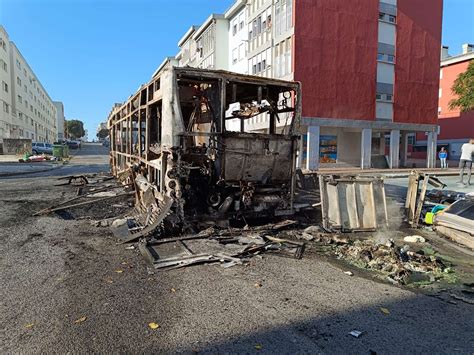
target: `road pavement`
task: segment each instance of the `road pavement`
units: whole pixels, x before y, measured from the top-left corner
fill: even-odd
[[[355,354],[444,353],[472,354],[474,347],[474,305],[446,300],[377,281],[372,275],[359,270],[353,270],[354,276],[344,274],[348,266],[319,254],[310,244],[301,260],[271,256],[252,259],[248,265],[224,269],[217,265],[199,266],[159,273],[149,269],[138,251],[117,243],[107,228],[94,227],[86,217],[94,219],[93,212],[85,211],[83,218],[68,220],[59,215],[32,217],[33,212],[76,195],[76,189],[69,186],[55,187],[56,177],[67,171],[74,173],[107,170],[107,157],[103,148],[98,146],[86,146],[73,159],[70,165],[34,178],[0,179],[0,285],[0,353],[7,353],[218,353],[280,353],[284,354],[347,353]],[[97,208],[103,213],[113,212],[112,202]],[[354,329],[363,332],[359,339],[349,335]],[[150,329],[151,322],[158,324],[158,329]]]
[[[71,160],[65,164],[61,162],[16,163],[0,163],[0,178],[18,179],[25,178],[56,176],[62,176],[93,173],[106,172],[110,170],[109,163],[108,148],[103,146],[99,143],[84,143],[81,149],[70,150]]]

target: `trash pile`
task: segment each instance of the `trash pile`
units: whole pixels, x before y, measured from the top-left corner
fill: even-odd
[[[330,251],[340,259],[350,263],[360,268],[368,269],[381,272],[386,275],[387,280],[395,284],[409,284],[417,282],[433,282],[440,277],[441,274],[451,272],[451,268],[446,265],[440,258],[433,255],[426,255],[424,251],[420,249],[413,251],[409,245],[397,246],[392,238],[385,243],[377,243],[372,236],[368,239],[350,239],[342,237],[338,235],[319,233],[317,231],[318,227],[309,227],[302,234],[301,238],[310,239],[309,236],[319,245],[330,246]],[[419,236],[408,236],[403,240],[410,243],[424,243],[425,239]]]
[[[408,284],[415,282],[422,282],[426,281],[431,282],[435,281],[435,275],[450,270],[440,259],[435,256],[431,256],[425,255],[423,251],[411,251],[408,245],[401,247],[396,246],[392,239],[386,244],[376,244],[372,241],[368,240],[356,240],[353,243],[338,247],[335,252],[338,258],[343,258],[351,261],[365,268],[375,270],[381,271],[388,274],[387,279],[393,283]]]
[[[41,162],[50,161],[54,161],[58,160],[56,157],[42,154],[43,155],[37,155],[25,154],[24,157],[19,159],[19,162],[22,163]]]

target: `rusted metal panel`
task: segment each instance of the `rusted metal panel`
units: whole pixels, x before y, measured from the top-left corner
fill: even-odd
[[[233,137],[224,137],[223,142],[226,146],[225,150],[226,154],[226,165],[224,169],[224,179],[231,181],[240,181],[242,180],[254,182],[281,182],[287,181],[291,178],[292,156],[292,140],[285,137],[274,136],[270,137],[260,136],[242,136],[240,135]]]
[[[356,231],[369,231],[388,226],[388,219],[383,178],[379,177],[368,177],[321,175],[319,178],[323,227],[328,230],[347,232]]]

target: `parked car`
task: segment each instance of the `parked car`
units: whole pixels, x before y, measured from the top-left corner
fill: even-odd
[[[69,148],[72,149],[79,149],[80,147],[80,143],[81,145],[80,141],[67,141],[66,143]]]
[[[52,144],[48,143],[38,142],[32,142],[32,153],[36,155],[39,154],[48,154],[52,155],[53,151],[53,149]]]

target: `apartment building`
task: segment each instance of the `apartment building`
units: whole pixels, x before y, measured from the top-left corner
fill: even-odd
[[[349,7],[347,0],[318,0],[306,1],[284,0],[242,0],[234,3],[224,15],[211,15],[198,29],[195,25],[185,34],[180,43],[179,64],[229,70],[261,76],[301,81],[303,93],[303,118],[299,128],[302,136],[299,157],[300,166],[312,170],[324,165],[372,167],[373,157],[382,158],[392,169],[407,164],[409,143],[418,131],[426,137],[428,168],[436,163],[438,79],[443,0],[351,0]],[[261,115],[247,120],[245,129],[259,132],[268,127],[268,117]],[[287,119],[281,119],[277,128],[282,129]],[[190,60],[185,54],[189,46]],[[228,37],[223,39],[226,28]],[[246,50],[241,49],[246,42]]]
[[[192,66],[207,69],[228,69],[228,22],[223,15],[217,14],[212,14],[194,33],[192,37],[196,45],[196,56]]]
[[[65,139],[64,130],[65,121],[64,110],[64,106],[62,102],[58,101],[53,101],[53,103],[56,109],[56,121],[57,135],[56,139],[59,141]]]
[[[193,67],[197,57],[197,45],[193,38],[194,33],[199,29],[199,26],[191,26],[188,30],[183,36],[178,43],[180,49],[178,53],[175,58],[178,62],[178,65],[181,67],[189,66]]]
[[[230,70],[230,71],[244,74],[248,74],[247,47],[248,38],[247,33],[246,6],[247,0],[237,0],[226,12],[224,16],[228,23],[228,65],[226,69]]]
[[[48,94],[22,54],[13,42],[9,40],[8,32],[0,25],[0,68],[2,84],[1,92],[2,108],[0,112],[0,139],[7,138],[26,138],[34,141],[47,142],[51,142],[55,141],[57,137],[56,108]]]
[[[438,119],[439,131],[437,149],[444,147],[448,152],[448,158],[458,160],[460,156],[462,144],[467,142],[470,139],[474,138],[474,111],[462,112],[458,109],[451,109],[449,106],[450,101],[456,97],[452,92],[452,86],[459,75],[467,70],[468,66],[474,59],[474,45],[470,44],[463,44],[461,53],[453,56],[449,55],[449,47],[443,47],[441,53],[441,61],[439,73],[439,88]],[[427,140],[425,134],[417,134],[416,138],[415,151],[411,154],[417,158],[425,158],[427,149]]]
[[[10,131],[12,128],[12,117],[11,113],[12,107],[12,97],[11,92],[12,88],[10,71],[11,73],[10,58],[10,42],[8,38],[8,35],[2,26],[0,26],[0,79],[1,83],[0,94],[0,141],[4,137],[10,137]]]

